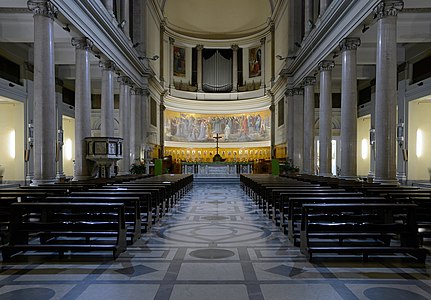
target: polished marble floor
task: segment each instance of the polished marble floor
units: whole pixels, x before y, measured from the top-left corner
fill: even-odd
[[[244,193],[238,184],[196,184],[171,213],[113,262],[109,254],[85,256],[73,254],[60,259],[55,255],[30,254],[17,256],[11,261],[1,264],[0,279],[0,299],[29,299],[33,300],[64,299],[89,299],[93,300],[128,299],[174,299],[221,300],[262,299],[368,299],[374,300],[421,299],[431,299],[431,259],[425,265],[416,263],[414,259],[400,255],[395,257],[371,257],[368,262],[363,262],[360,257],[342,257],[321,258],[311,263],[287,239],[256,207]]]

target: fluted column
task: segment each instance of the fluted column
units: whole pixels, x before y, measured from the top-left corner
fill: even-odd
[[[91,41],[84,37],[82,38],[72,38],[72,44],[75,48],[76,79],[75,80],[75,159],[74,180],[85,180],[90,178],[90,173],[89,166],[91,163],[86,158],[86,144],[84,139],[91,136],[91,85],[90,64],[89,51],[92,45]]]
[[[102,2],[109,14],[113,17],[114,17],[114,10],[113,12],[114,5],[113,1],[115,0],[102,0]]]
[[[198,45],[196,46],[197,52],[197,82],[198,92],[202,92],[203,76],[203,67],[202,54],[204,46],[202,45]]]
[[[119,112],[119,135],[123,140],[123,158],[119,162],[119,175],[125,175],[129,174],[130,164],[130,138],[131,134],[130,129],[131,125],[130,96],[130,86],[131,82],[129,78],[125,76],[119,78],[120,84],[120,96],[119,103],[120,107]]]
[[[174,46],[175,40],[171,37],[169,38],[170,46],[170,54],[169,63],[170,61],[169,70],[170,68],[169,72],[170,76],[169,75],[170,81],[170,87],[173,88],[174,88]]]
[[[127,38],[130,38],[130,5],[129,0],[122,0],[121,3],[121,7],[120,12],[121,10],[121,16],[119,22],[121,23],[124,19],[125,23],[125,24],[123,28],[122,29]]]
[[[131,153],[130,162],[134,164],[135,160],[141,159],[140,154],[140,149],[142,141],[141,134],[141,121],[143,117],[141,110],[141,99],[142,89],[138,88],[132,88],[131,91],[131,96],[130,109],[131,113],[130,124],[131,124],[130,131],[130,151]]]
[[[313,23],[313,0],[305,0],[304,3],[304,30],[305,28],[304,34],[304,38],[306,38],[309,34],[312,29],[311,23],[312,25]]]
[[[384,184],[392,184],[397,183],[396,174],[396,148],[397,144],[396,137],[396,116],[397,90],[397,51],[396,38],[397,34],[396,30],[397,14],[403,7],[403,1],[383,1],[375,8],[374,12],[377,17],[377,46],[376,69],[376,160],[375,181]]]
[[[341,96],[341,174],[340,178],[351,179],[357,179],[357,92],[357,60],[356,55],[357,49],[360,45],[360,38],[346,38],[341,41],[339,45],[341,52],[342,69]]]
[[[231,47],[233,52],[232,79],[232,92],[236,92],[238,87],[238,49],[239,49],[238,45],[232,45]]]
[[[332,176],[331,168],[332,158],[332,87],[332,70],[334,66],[334,61],[323,61],[318,64],[320,75],[320,101],[319,124],[319,176]]]
[[[284,93],[287,97],[287,156],[288,158],[293,160],[294,148],[293,149],[294,143],[294,94],[294,90],[293,89],[289,89]]]
[[[101,129],[100,136],[107,137],[114,137],[114,74],[115,66],[113,62],[108,60],[100,61],[99,65],[102,69],[101,95]]]
[[[315,133],[314,129],[315,117],[314,87],[316,82],[316,78],[311,76],[305,78],[303,82],[304,88],[304,118],[303,153],[303,169],[302,173],[311,175],[314,174],[314,141]]]
[[[29,9],[33,11],[34,17],[34,96],[33,100],[34,104],[33,118],[34,126],[34,176],[32,184],[36,185],[44,183],[54,183],[56,176],[55,151],[56,151],[56,124],[55,120],[56,110],[55,87],[54,39],[53,22],[56,10],[52,3],[48,1],[28,1],[27,4]]]
[[[295,166],[298,166],[302,171],[303,167],[303,150],[304,120],[304,105],[303,88],[295,88],[294,91],[294,132],[293,161]]]

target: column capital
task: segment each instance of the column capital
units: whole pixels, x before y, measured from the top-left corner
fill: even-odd
[[[313,76],[308,76],[303,79],[303,85],[306,86],[312,86],[316,84],[316,78]]]
[[[27,0],[27,5],[28,9],[32,11],[34,15],[40,15],[54,19],[56,16],[58,11],[57,9],[50,1],[46,0],[29,0],[28,2]]]
[[[119,76],[117,79],[117,80],[120,84],[121,85],[130,85],[128,86],[132,85],[132,80],[127,76]]]
[[[345,38],[339,43],[339,47],[341,51],[356,50],[361,44],[361,42],[360,38]]]
[[[75,37],[71,39],[71,44],[77,49],[90,50],[93,45],[92,41],[85,37]]]
[[[232,46],[231,44],[231,48],[234,52],[237,51],[238,51],[239,47],[237,44],[233,44]]]
[[[385,0],[381,2],[373,9],[374,17],[375,19],[379,19],[384,18],[390,16],[397,16],[399,11],[401,11],[404,7],[404,1],[400,0]]]
[[[294,89],[286,89],[285,94],[287,96],[293,96],[294,94]]]
[[[115,71],[115,63],[113,61],[109,60],[100,60],[99,63],[99,68],[100,66],[103,70],[114,71]]]
[[[264,45],[266,41],[266,37],[264,37],[260,39],[260,44],[263,45]]]
[[[294,88],[293,91],[293,95],[303,95],[303,87],[296,87],[298,88]]]
[[[172,46],[175,42],[175,39],[171,37],[169,37],[169,42]]]
[[[330,71],[334,68],[335,64],[334,61],[330,60],[323,60],[318,64],[318,68],[320,72],[325,71]]]
[[[140,88],[136,87],[132,89],[131,92],[132,95],[139,95],[143,96],[141,95],[149,96],[149,90],[146,88]]]
[[[272,20],[269,21],[270,32],[273,33],[275,32],[275,22]]]
[[[160,32],[163,33],[165,32],[166,28],[166,23],[163,19],[160,23]]]
[[[200,44],[196,45],[197,52],[198,51],[202,51],[204,49],[204,45]]]

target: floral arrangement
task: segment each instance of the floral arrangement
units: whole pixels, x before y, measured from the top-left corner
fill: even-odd
[[[131,174],[145,174],[146,170],[145,163],[143,161],[137,160],[136,161],[136,162],[131,165],[130,170]]]

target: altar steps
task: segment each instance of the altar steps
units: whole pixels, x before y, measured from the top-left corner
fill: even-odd
[[[195,177],[193,180],[194,183],[211,184],[239,184],[240,182],[240,178],[238,177]]]

